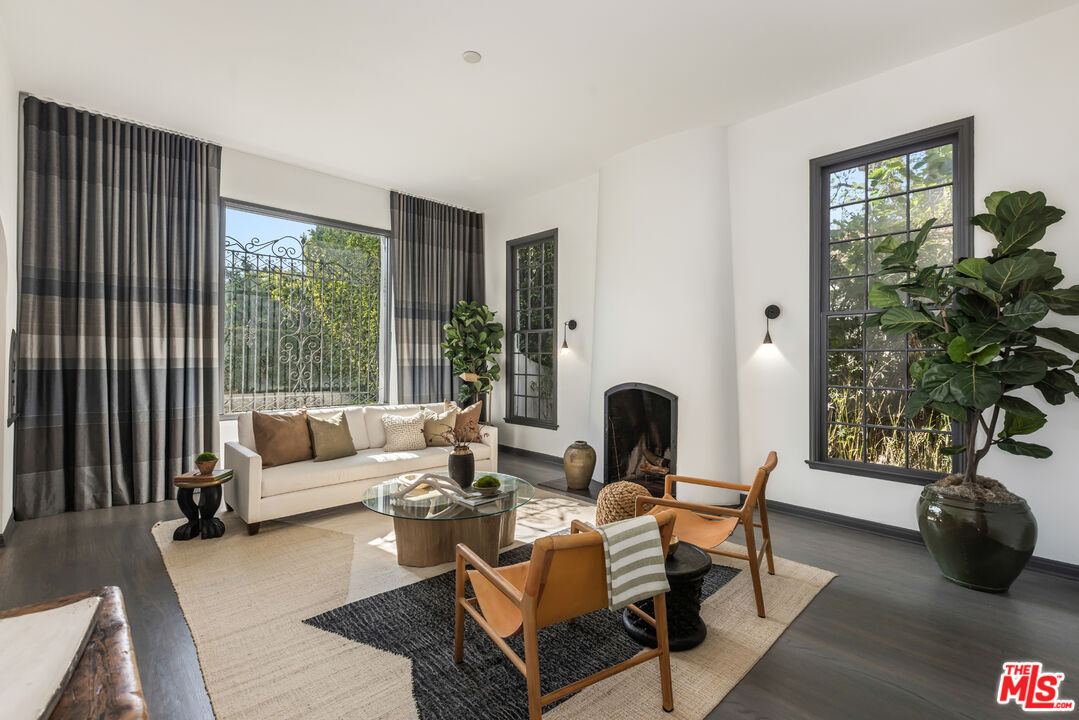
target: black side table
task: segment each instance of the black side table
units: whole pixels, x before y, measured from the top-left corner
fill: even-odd
[[[670,590],[666,595],[669,646],[671,651],[681,651],[690,649],[702,643],[707,635],[707,628],[700,616],[701,597],[704,579],[712,567],[712,561],[708,554],[696,546],[682,541],[668,555],[665,565]],[[628,635],[641,645],[653,648],[657,647],[656,633],[652,627],[627,608],[623,613],[623,624]],[[653,601],[649,599],[636,604],[639,608],[650,615],[654,614]]]
[[[199,535],[203,539],[217,538],[224,534],[224,523],[215,516],[220,504],[222,496],[221,485],[230,480],[233,474],[231,470],[218,470],[206,475],[194,471],[174,477],[173,484],[178,488],[177,495],[178,506],[189,521],[175,530],[173,539],[179,541],[190,540]],[[200,498],[197,506],[193,498],[195,489],[200,489]]]

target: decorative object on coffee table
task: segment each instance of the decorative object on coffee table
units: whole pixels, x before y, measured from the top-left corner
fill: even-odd
[[[203,475],[211,475],[218,462],[218,458],[214,453],[208,452],[203,452],[196,457],[195,463],[199,471]]]
[[[488,474],[481,477],[474,482],[472,486],[474,490],[484,495],[494,496],[502,492],[501,484],[498,478]]]
[[[450,477],[462,488],[468,488],[475,478],[475,457],[468,443],[470,439],[479,433],[477,425],[474,421],[470,421],[462,428],[457,428],[446,430],[438,435],[454,448],[447,460],[447,467]]]
[[[504,474],[479,471],[481,475],[497,477],[503,492],[493,498],[459,499],[439,488],[438,476],[419,477],[411,474],[377,484],[365,492],[362,501],[367,508],[393,518],[398,565],[425,567],[453,561],[457,543],[465,543],[490,564],[497,564],[498,549],[514,542],[516,509],[534,498],[534,487],[525,480]],[[427,491],[401,493],[422,479],[429,487]]]
[[[566,450],[563,457],[565,474],[568,488],[574,490],[588,490],[596,464],[596,452],[585,440],[576,440]]]
[[[640,496],[651,497],[650,492],[641,485],[627,481],[620,481],[605,486],[600,492],[597,498],[596,523],[602,525],[634,517],[636,516],[636,498]]]
[[[221,485],[232,479],[232,470],[225,469],[205,475],[195,471],[174,477],[173,483],[177,488],[177,502],[188,522],[175,530],[173,539],[179,541],[190,540],[199,535],[204,539],[217,538],[224,534],[224,523],[215,516],[220,504],[222,493]],[[201,490],[198,505],[194,500],[195,489]]]
[[[680,542],[668,552],[665,568],[670,590],[666,595],[668,633],[670,651],[688,650],[701,644],[707,635],[707,627],[700,615],[702,590],[705,577],[712,568],[712,563],[708,554],[696,546],[686,542]],[[653,648],[657,646],[655,629],[627,608],[623,612],[623,624],[628,635],[642,645]],[[652,600],[637,602],[638,608],[652,615]]]

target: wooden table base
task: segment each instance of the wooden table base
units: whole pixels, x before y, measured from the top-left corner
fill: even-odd
[[[453,520],[423,520],[394,517],[398,564],[403,566],[426,567],[453,561],[455,557],[455,547],[459,542],[466,545],[492,566],[497,566],[499,549],[512,543],[514,539],[516,511],[476,518]]]

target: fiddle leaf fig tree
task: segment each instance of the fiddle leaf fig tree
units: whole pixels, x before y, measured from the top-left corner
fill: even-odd
[[[471,373],[484,377],[472,383],[464,382],[459,390],[458,401],[465,404],[476,394],[482,395],[491,391],[492,381],[500,380],[500,367],[495,356],[502,351],[502,339],[505,333],[502,323],[495,321],[495,313],[485,305],[479,305],[473,302],[461,301],[452,310],[451,320],[443,326],[445,340],[440,344],[444,356],[451,361],[454,374]]]
[[[1052,453],[1051,448],[1022,439],[1046,425],[1045,411],[1020,395],[1022,390],[1033,387],[1047,405],[1062,405],[1069,394],[1079,395],[1079,360],[1079,333],[1053,326],[1050,314],[1079,316],[1079,285],[1064,287],[1064,275],[1056,265],[1056,254],[1034,247],[1045,236],[1047,228],[1061,219],[1065,212],[1047,204],[1043,192],[997,192],[984,199],[987,212],[974,216],[970,222],[994,236],[995,246],[987,257],[962,258],[952,267],[918,265],[918,255],[935,221],[927,221],[913,239],[902,242],[888,238],[873,249],[884,256],[878,276],[907,278],[899,282],[874,281],[868,298],[880,310],[865,321],[890,336],[908,335],[911,347],[924,349],[923,356],[909,367],[914,386],[904,409],[908,419],[929,407],[965,425],[965,443],[944,449],[948,455],[966,454],[965,474],[949,477],[939,483],[974,498],[984,496],[977,489],[991,482],[977,476],[979,463],[993,447],[1017,455],[1047,459]]]

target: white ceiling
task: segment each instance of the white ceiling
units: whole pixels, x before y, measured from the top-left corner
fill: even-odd
[[[344,177],[485,209],[510,196],[542,190],[595,171],[605,159],[631,146],[676,131],[715,122],[730,123],[806,98],[1064,7],[1074,0],[395,0],[0,0],[0,29],[20,89],[68,103],[199,136],[234,148]],[[480,65],[465,64],[460,55],[467,48],[484,53]]]

